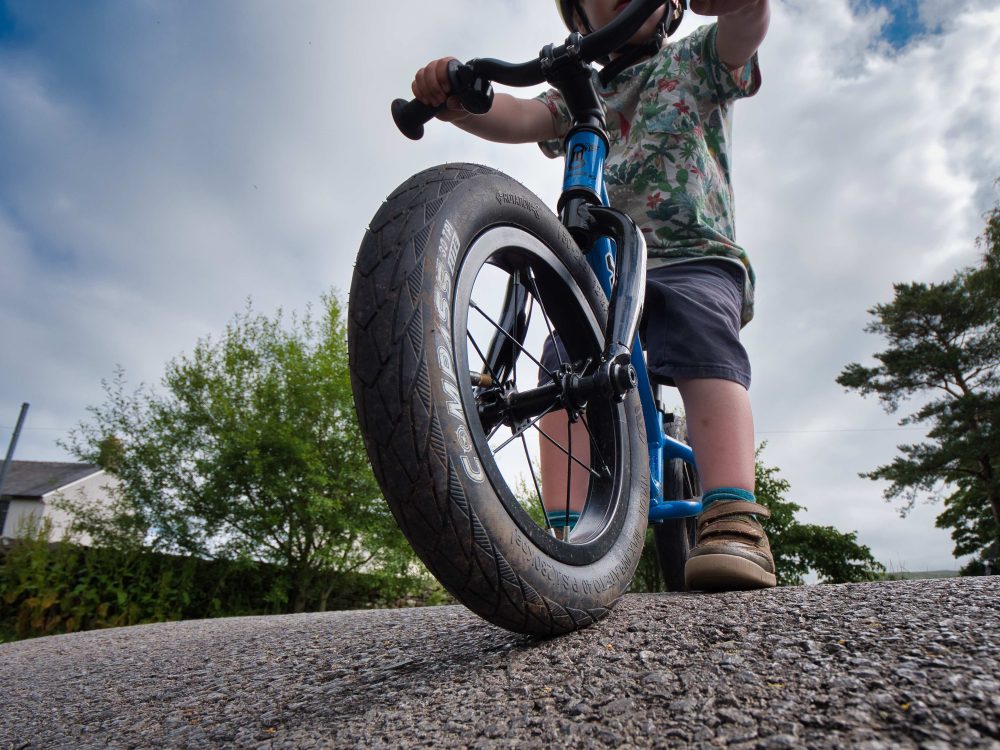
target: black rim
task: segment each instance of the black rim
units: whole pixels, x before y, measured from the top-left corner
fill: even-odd
[[[563,415],[550,419],[570,421],[569,411],[554,393],[565,374],[585,375],[593,372],[604,341],[601,327],[566,266],[543,243],[522,229],[500,225],[484,231],[469,245],[458,272],[452,314],[452,335],[464,409],[470,424],[472,439],[487,477],[510,516],[529,539],[552,558],[574,566],[592,563],[606,555],[620,533],[626,517],[628,485],[622,473],[627,452],[628,430],[624,405],[607,400],[591,400],[578,414],[588,437],[589,461],[581,461],[569,440],[564,444],[544,431],[540,424],[544,414]],[[566,540],[555,538],[544,514],[540,475],[531,443],[552,443],[565,457],[567,474],[574,468],[587,479],[586,505]],[[565,347],[560,357],[562,372],[541,369],[541,341],[555,331]],[[531,408],[515,415],[509,405],[526,394],[535,394]],[[521,300],[521,315],[510,315],[513,300]],[[550,385],[544,394],[539,386]]]

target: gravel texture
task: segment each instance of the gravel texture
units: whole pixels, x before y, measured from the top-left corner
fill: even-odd
[[[630,595],[601,624],[551,641],[513,635],[483,622],[460,607],[346,612],[181,622],[50,637],[0,646],[0,748],[294,748],[423,746],[446,747],[553,747],[920,748],[1000,748],[1000,577],[786,588],[754,593]]]

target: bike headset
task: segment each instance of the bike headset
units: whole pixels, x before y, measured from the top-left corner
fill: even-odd
[[[672,6],[670,10],[664,14],[649,40],[639,44],[628,44],[619,49],[620,55],[613,60],[606,58],[599,61],[604,65],[599,74],[600,81],[605,86],[622,71],[644,58],[653,56],[659,51],[665,39],[672,35],[680,24],[687,6],[687,0],[670,0],[663,4]],[[567,28],[572,32],[580,31],[586,35],[594,31],[581,5],[580,0],[556,0],[556,6]],[[574,15],[583,22],[583,30],[576,28]]]

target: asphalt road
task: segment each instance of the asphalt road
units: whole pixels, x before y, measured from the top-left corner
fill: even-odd
[[[245,748],[394,747],[548,747],[925,748],[1000,748],[1000,577],[788,588],[753,593],[629,595],[602,624],[548,642],[511,634],[484,623],[460,607],[346,612],[169,623],[45,638],[0,646],[0,748]]]

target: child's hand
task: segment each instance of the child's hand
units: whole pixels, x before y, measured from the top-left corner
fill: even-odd
[[[691,11],[699,15],[712,16],[722,16],[741,11],[755,5],[766,5],[766,0],[690,0],[689,5]]]
[[[437,118],[447,122],[459,120],[469,116],[468,112],[463,108],[459,97],[450,95],[450,84],[447,71],[448,63],[455,58],[451,57],[446,57],[431,62],[417,72],[411,86],[414,97],[429,106],[436,107],[446,104],[447,108],[437,114]]]

